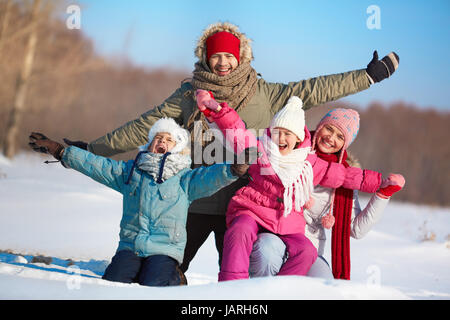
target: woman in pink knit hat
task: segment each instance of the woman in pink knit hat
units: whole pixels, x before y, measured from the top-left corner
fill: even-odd
[[[215,123],[232,146],[236,154],[241,154],[243,150],[253,147],[257,148],[261,155],[249,168],[248,173],[251,178],[248,185],[238,190],[229,204],[226,216],[228,230],[225,234],[223,255],[219,281],[244,279],[249,277],[249,257],[258,233],[268,231],[279,236],[286,246],[289,256],[277,275],[306,275],[317,256],[317,250],[304,234],[306,222],[303,216],[303,208],[309,201],[315,185],[319,184],[329,188],[337,188],[342,187],[370,192],[374,192],[388,182],[381,178],[381,174],[370,170],[365,170],[338,163],[323,160],[311,151],[311,136],[305,125],[303,106],[301,99],[295,96],[291,97],[286,104],[274,117],[262,136],[258,139],[249,133],[236,111],[229,107],[226,102],[219,104],[205,90],[197,90],[197,104],[208,120]],[[337,113],[333,116],[342,118],[342,126],[347,129],[346,135],[353,133],[352,128],[346,120],[349,115]],[[333,223],[331,215],[323,220],[324,225],[331,227]],[[312,142],[319,144],[325,143],[328,147],[334,146],[329,142],[319,139]]]
[[[320,186],[315,187],[311,200],[304,212],[304,216],[307,224],[305,234],[318,250],[319,259],[314,263],[307,275],[315,277],[345,279],[350,279],[350,237],[359,238],[363,237],[380,218],[391,196],[403,187],[405,182],[401,175],[390,175],[380,188],[372,197],[365,208],[361,210],[358,199],[358,192],[341,187],[336,189]],[[356,137],[359,130],[359,115],[357,111],[350,109],[337,108],[330,111],[322,118],[315,130],[311,132],[312,138],[312,147],[320,159],[330,162],[342,164],[346,167],[360,165],[348,155],[347,149]],[[250,276],[255,277],[268,276],[277,274],[284,262],[286,247],[278,237],[269,233],[261,233],[258,237],[250,257]],[[323,257],[326,238],[324,228],[332,228],[332,242],[331,249],[332,271]]]

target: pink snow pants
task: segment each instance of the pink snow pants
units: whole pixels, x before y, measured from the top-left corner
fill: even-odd
[[[218,281],[223,281],[243,279],[249,278],[249,258],[260,227],[254,219],[247,215],[243,214],[236,217],[226,232],[224,238],[224,244],[221,268],[219,275]],[[281,268],[277,275],[306,275],[310,268],[317,258],[317,250],[308,238],[304,234],[298,233],[299,234],[280,235],[276,235],[285,243],[288,254],[288,258]]]

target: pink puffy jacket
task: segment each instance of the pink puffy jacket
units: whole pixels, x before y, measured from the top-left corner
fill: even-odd
[[[226,219],[228,227],[236,216],[243,214],[249,215],[257,221],[259,225],[271,232],[283,235],[297,233],[304,233],[305,223],[303,212],[292,211],[287,217],[283,216],[284,207],[283,202],[284,187],[281,181],[272,168],[262,145],[250,131],[246,129],[245,125],[235,110],[229,107],[226,103],[221,103],[222,108],[218,113],[212,112],[211,117],[220,129],[229,143],[233,143],[234,151],[239,155],[245,148],[257,146],[258,150],[262,155],[254,164],[250,166],[248,172],[252,179],[248,185],[238,190],[229,203]],[[354,190],[360,190],[364,192],[373,193],[378,189],[381,183],[381,173],[352,167],[345,168],[342,164],[330,163],[319,158],[314,154],[309,154],[307,159],[312,165],[314,178],[313,182],[315,186],[319,184],[325,187],[335,188],[342,187]],[[305,139],[297,148],[311,147],[311,134],[305,125]],[[268,127],[265,132],[270,136]]]

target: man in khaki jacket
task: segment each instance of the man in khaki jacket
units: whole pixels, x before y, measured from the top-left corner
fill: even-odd
[[[371,84],[378,82],[390,76],[398,68],[399,57],[393,52],[379,60],[376,50],[367,68],[331,75],[318,77],[285,84],[281,83],[268,83],[261,78],[251,66],[253,56],[250,41],[236,26],[229,23],[216,23],[206,28],[198,42],[195,53],[198,58],[191,81],[182,83],[180,87],[160,105],[146,112],[136,119],[125,124],[119,128],[87,144],[80,141],[75,142],[65,139],[66,143],[84,148],[97,155],[109,156],[132,150],[141,145],[145,144],[149,130],[156,121],[163,117],[171,117],[191,132],[193,165],[206,165],[231,159],[224,148],[211,147],[215,138],[210,135],[209,124],[197,107],[195,97],[195,90],[202,89],[210,91],[218,102],[226,102],[237,111],[248,127],[257,130],[267,128],[273,115],[284,106],[288,99],[295,94],[303,100],[305,110],[310,108],[369,88]],[[197,200],[190,206],[187,224],[187,243],[183,263],[180,268],[185,272],[197,251],[213,230],[220,264],[223,245],[223,238],[226,227],[225,222],[225,214],[229,200],[236,190],[246,184],[246,179],[241,179],[210,197]]]

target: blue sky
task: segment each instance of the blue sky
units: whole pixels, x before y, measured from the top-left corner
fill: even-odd
[[[191,72],[196,59],[193,52],[197,40],[204,28],[217,21],[228,21],[235,24],[252,39],[255,59],[252,64],[266,81],[275,82],[297,81],[315,76],[342,72],[366,67],[376,48],[381,57],[394,50],[400,57],[400,67],[392,78],[375,85],[368,90],[346,98],[350,102],[365,106],[373,100],[389,103],[401,100],[425,108],[432,106],[441,110],[450,111],[450,0],[415,1],[350,0],[290,1],[235,0],[219,1],[174,1],[132,0],[128,1],[112,0],[80,0],[71,2],[81,6],[81,28],[94,42],[97,51],[108,56],[125,56],[136,64],[151,67],[169,66],[174,69],[182,69]],[[365,11],[371,4],[380,7],[381,28],[370,30],[365,23],[372,16]]]

